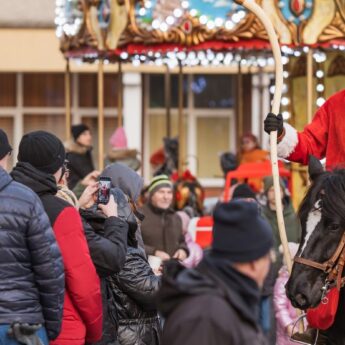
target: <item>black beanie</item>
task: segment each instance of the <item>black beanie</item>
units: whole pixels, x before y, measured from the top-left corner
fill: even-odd
[[[213,239],[212,248],[212,254],[223,257],[235,262],[249,262],[254,261],[266,255],[273,245],[273,239],[272,230],[268,222],[262,217],[257,203],[237,199],[227,203],[222,203],[217,206],[214,213]]]
[[[0,130],[0,159],[3,159],[11,150],[12,152],[12,148],[9,143],[8,138],[5,132],[1,129]]]
[[[88,126],[84,124],[80,124],[76,125],[73,125],[71,128],[72,135],[74,139],[75,142],[81,134],[85,131],[90,130]]]
[[[34,131],[23,136],[19,146],[18,161],[30,163],[34,167],[39,170],[50,174],[54,174],[63,166],[65,159],[65,150],[61,141],[54,135],[48,132],[42,131]]]
[[[256,200],[256,198],[255,194],[252,190],[247,184],[244,183],[237,185],[233,193],[232,197],[233,199],[238,198],[251,198],[255,200]]]

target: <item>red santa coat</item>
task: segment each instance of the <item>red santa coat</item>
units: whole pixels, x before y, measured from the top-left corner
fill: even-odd
[[[284,124],[286,133],[283,139],[278,145],[278,153],[279,157],[284,158],[290,161],[307,164],[309,155],[313,155],[319,159],[326,158],[326,167],[328,170],[338,166],[345,165],[345,90],[342,90],[327,100],[321,108],[316,113],[311,123],[305,127],[302,132],[297,132],[293,127],[288,124]]]

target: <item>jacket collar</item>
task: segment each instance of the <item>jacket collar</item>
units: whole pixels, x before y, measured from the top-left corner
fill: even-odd
[[[6,187],[7,185],[11,183],[12,179],[10,175],[1,167],[0,168],[0,191]]]
[[[11,173],[12,178],[16,181],[25,185],[31,189],[40,196],[47,195],[47,194],[56,195],[57,191],[57,186],[55,178],[53,175],[40,171],[35,168],[30,164],[25,162],[18,162]]]

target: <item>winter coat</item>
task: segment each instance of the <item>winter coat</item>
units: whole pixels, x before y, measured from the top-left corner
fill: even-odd
[[[285,286],[289,278],[289,274],[286,267],[284,265],[279,273],[279,276],[276,281],[274,288],[274,296],[273,300],[275,312],[276,320],[276,345],[292,345],[296,343],[291,341],[290,341],[286,331],[286,327],[293,324],[297,320],[298,316],[295,309],[291,304],[289,300],[286,295]]]
[[[226,267],[229,278],[224,279],[206,255],[196,269],[187,269],[177,262],[168,262],[165,268],[161,290],[159,294],[159,310],[166,319],[163,331],[162,345],[179,345],[183,344],[194,345],[261,345],[267,344],[257,324],[258,314],[259,290],[255,282],[232,268],[229,261],[223,267],[224,271]]]
[[[157,249],[166,252],[172,257],[178,249],[182,249],[189,253],[182,231],[182,224],[181,220],[174,210],[170,209],[165,210],[156,208],[149,202],[143,206],[142,211],[145,217],[141,227],[142,235],[145,246],[146,255],[153,255]]]
[[[0,292],[0,324],[9,324],[16,320],[25,323],[43,323],[50,339],[55,339],[60,332],[63,307],[64,291],[64,275],[63,264],[60,251],[58,247],[48,218],[37,195],[28,188],[14,181],[4,170],[0,167],[0,279],[1,283]]]
[[[81,219],[76,209],[63,200],[56,196],[57,188],[56,182],[54,176],[39,171],[33,167],[28,163],[19,162],[13,170],[12,175],[15,180],[24,184],[37,193],[41,200],[54,231],[59,246],[61,251],[65,270],[65,282],[66,286],[62,325],[62,330],[58,338],[49,344],[54,345],[82,345],[86,342],[91,342],[99,340],[102,335],[102,305],[99,279],[91,259],[88,247],[83,230]]]
[[[80,181],[87,175],[94,170],[94,166],[91,153],[91,149],[80,145],[74,141],[70,141],[65,145],[67,153],[66,158],[68,162],[69,173],[68,184],[69,189],[73,189],[79,181]]]
[[[189,256],[183,262],[183,263],[187,268],[191,268],[197,266],[197,265],[202,259],[203,255],[203,251],[199,244],[196,243],[189,232],[186,232],[184,236],[189,252]]]
[[[111,283],[113,296],[115,302],[117,313],[119,319],[118,338],[120,345],[160,345],[160,325],[155,304],[155,296],[160,286],[161,278],[155,275],[151,269],[146,259],[144,252],[140,249],[129,246],[127,252],[126,261],[122,270],[117,274],[109,278]]]
[[[81,208],[80,213],[84,222],[84,229],[90,251],[91,257],[96,268],[97,272],[101,279],[101,285],[103,308],[103,334],[102,339],[98,342],[92,344],[103,345],[115,344],[117,337],[117,328],[118,322],[116,313],[113,309],[114,305],[111,294],[109,285],[106,281],[106,277],[119,272],[122,268],[125,262],[127,247],[127,242],[128,224],[124,221],[116,217],[111,217],[107,218],[101,213],[94,210],[82,210]]]
[[[298,162],[306,165],[309,160],[309,156],[312,155],[319,159],[326,158],[326,168],[329,170],[345,163],[345,140],[343,134],[345,130],[345,123],[343,120],[343,115],[345,103],[345,90],[341,90],[326,101],[318,110],[314,116],[312,122],[304,128],[303,132],[297,132],[290,124],[284,123],[285,135],[278,147],[278,153],[279,157],[287,159],[293,162]]]
[[[301,228],[300,223],[293,208],[290,198],[285,197],[283,203],[284,207],[283,208],[283,214],[287,236],[288,241],[291,242],[299,243],[301,234]],[[278,248],[281,243],[278,226],[276,212],[275,210],[271,210],[268,205],[262,206],[262,213],[263,215],[271,225],[273,231],[275,247],[276,252],[278,253]]]

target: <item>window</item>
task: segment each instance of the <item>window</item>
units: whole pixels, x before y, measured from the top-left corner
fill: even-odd
[[[235,96],[235,76],[229,75],[206,75],[199,74],[184,76],[185,130],[186,134],[184,152],[189,169],[200,178],[211,179],[223,178],[219,161],[219,154],[225,151],[235,150],[235,120],[234,116]],[[164,93],[164,75],[147,75],[148,91],[146,95],[149,107],[146,111],[148,118],[146,128],[146,143],[150,147],[146,152],[150,155],[163,145],[163,139],[166,135],[166,115]],[[177,75],[172,75],[172,107],[171,111],[172,137],[178,134]],[[148,167],[144,170],[149,173],[150,169]]]
[[[13,73],[1,73],[0,76],[0,106],[3,107],[14,107],[16,104],[16,75]]]

